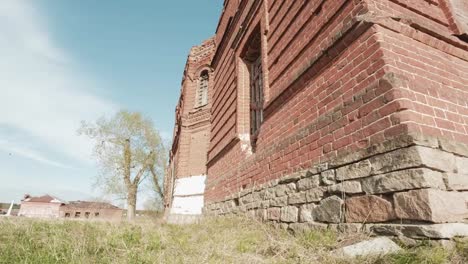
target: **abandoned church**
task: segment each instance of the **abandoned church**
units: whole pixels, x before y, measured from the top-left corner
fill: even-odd
[[[212,215],[245,214],[291,230],[322,227],[337,228],[367,228],[378,234],[393,235],[404,234],[414,237],[449,238],[468,235],[468,2],[463,0],[300,0],[225,0],[215,36],[190,50],[183,76],[181,92],[177,108],[170,164],[165,181],[167,217],[169,221],[178,222],[191,221],[201,214]]]

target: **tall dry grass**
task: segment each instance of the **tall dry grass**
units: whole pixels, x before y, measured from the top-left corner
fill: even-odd
[[[157,220],[150,219],[133,224],[125,223],[114,224],[110,223],[56,220],[54,221],[17,218],[1,218],[0,223],[0,263],[458,263],[468,263],[468,242],[458,243],[456,249],[450,251],[423,242],[420,246],[393,255],[360,259],[337,259],[329,252],[342,245],[365,238],[367,234],[339,234],[331,230],[312,231],[297,235],[248,219],[236,218],[227,218],[207,219],[197,224],[182,226],[166,225]]]

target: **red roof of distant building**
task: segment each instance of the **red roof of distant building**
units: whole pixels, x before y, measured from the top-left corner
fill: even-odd
[[[58,203],[65,204],[66,202],[58,198],[47,194],[47,195],[40,196],[36,197],[29,197],[23,200],[25,202],[34,202],[51,203]]]
[[[100,209],[121,209],[109,203],[103,202],[99,202],[79,201],[72,201],[67,205],[70,207],[81,208]]]

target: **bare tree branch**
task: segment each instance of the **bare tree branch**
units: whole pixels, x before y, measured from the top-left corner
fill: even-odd
[[[164,194],[163,189],[160,185],[159,183],[159,179],[157,173],[156,174],[154,166],[150,166],[150,171],[152,175],[153,181],[156,191],[159,195],[162,201],[163,199],[164,201]],[[164,170],[165,172],[165,167],[167,166],[164,166]]]
[[[149,161],[151,160],[153,155],[153,151],[151,151],[148,155],[143,164],[142,167],[137,174],[134,179],[133,184],[137,184],[140,183],[141,178],[145,171],[147,171],[150,165]]]

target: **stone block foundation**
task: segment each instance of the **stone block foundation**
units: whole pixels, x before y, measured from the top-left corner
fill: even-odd
[[[292,174],[251,189],[242,190],[225,198],[221,201],[207,203],[204,209],[205,214],[214,215],[246,214],[264,221],[272,222],[295,231],[314,228],[343,228],[366,229],[380,235],[404,235],[416,238],[424,237],[438,239],[446,239],[458,236],[468,236],[468,146],[455,142],[418,135],[405,135],[353,153],[349,153],[338,158]]]

